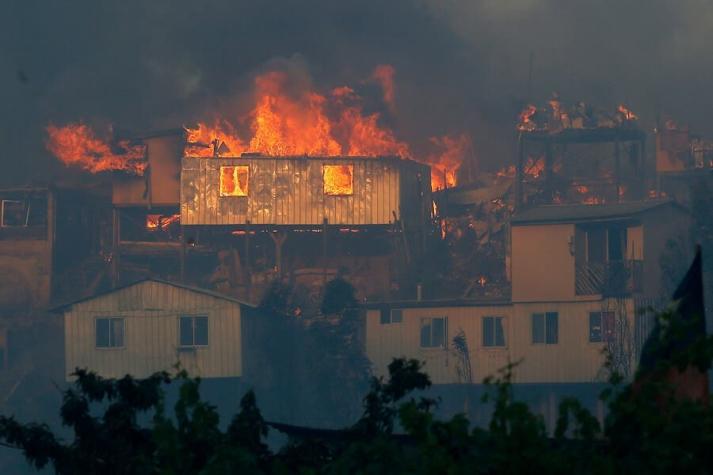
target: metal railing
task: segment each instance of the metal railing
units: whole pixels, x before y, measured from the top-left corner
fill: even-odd
[[[605,297],[614,297],[627,295],[641,291],[643,267],[643,260],[625,260],[623,261],[597,262],[585,262],[576,264],[575,285],[576,295],[595,295],[600,294]]]

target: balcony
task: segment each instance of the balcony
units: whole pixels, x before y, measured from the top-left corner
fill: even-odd
[[[639,260],[627,260],[625,261],[595,262],[578,263],[576,267],[575,284],[576,295],[596,295],[600,294],[604,297],[618,297],[625,296],[641,291],[642,285],[643,261]]]

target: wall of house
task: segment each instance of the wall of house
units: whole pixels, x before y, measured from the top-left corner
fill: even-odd
[[[659,207],[649,211],[642,216],[645,237],[644,246],[643,292],[645,297],[656,298],[670,298],[666,293],[672,291],[664,285],[664,277],[662,267],[662,259],[667,260],[669,265],[678,266],[679,276],[666,275],[666,279],[681,277],[687,268],[693,256],[693,251],[690,247],[689,237],[691,226],[691,217],[685,210],[673,205]],[[670,253],[667,249],[669,240],[679,248]]]
[[[65,365],[67,378],[76,367],[91,369],[106,377],[119,377],[130,374],[136,377],[145,377],[157,371],[170,370],[177,362],[192,375],[204,377],[238,377],[242,376],[241,307],[237,303],[157,282],[148,281],[76,304],[65,312]],[[208,346],[189,351],[179,350],[179,317],[184,314],[208,316]],[[97,317],[121,317],[125,318],[124,331],[124,346],[120,348],[96,348],[95,321]]]
[[[607,377],[602,367],[605,361],[602,351],[607,343],[589,343],[589,313],[613,309],[614,301],[591,300],[561,303],[535,303],[493,306],[474,306],[402,309],[403,319],[401,323],[380,324],[381,310],[366,310],[366,352],[373,364],[375,375],[387,375],[387,367],[393,358],[400,357],[414,358],[425,362],[425,368],[435,385],[465,382],[459,374],[459,367],[463,367],[460,354],[453,345],[453,339],[462,329],[469,349],[472,382],[479,383],[487,376],[495,374],[509,363],[521,361],[514,372],[515,383],[578,383],[601,382]],[[558,344],[532,344],[532,314],[539,312],[558,312]],[[420,348],[421,318],[447,317],[447,348]],[[482,331],[484,316],[504,316],[505,347],[484,347]],[[634,322],[633,301],[627,300],[624,304],[626,311],[621,318],[628,322],[633,344]]]
[[[180,135],[149,138],[143,140],[147,147],[147,157],[149,165],[145,176],[134,176],[117,173],[113,182],[113,190],[112,203],[117,206],[145,206],[149,205],[164,206],[177,206],[179,202],[180,176],[180,159],[183,154],[184,138]]]
[[[11,317],[21,317],[31,315],[34,311],[47,308],[51,298],[54,236],[55,232],[55,200],[54,194],[45,190],[0,191],[0,199],[17,200],[21,201],[30,197],[46,197],[47,209],[46,224],[23,227],[0,227],[0,316]]]
[[[184,158],[182,168],[181,203],[181,219],[183,225],[243,225],[249,220],[252,224],[293,225],[321,225],[325,216],[330,224],[355,225],[382,225],[394,222],[393,213],[399,215],[401,211],[399,174],[407,170],[408,162],[397,159],[352,158],[346,159],[270,158],[256,158],[245,157],[212,159],[198,158]],[[349,196],[329,196],[324,194],[323,165],[353,165],[353,194]],[[245,165],[249,166],[248,196],[220,196],[220,166]]]
[[[573,300],[575,293],[575,271],[574,244],[575,226],[571,224],[545,224],[541,225],[523,225],[513,226],[511,231],[512,241],[511,273],[512,277],[512,302],[540,302]]]

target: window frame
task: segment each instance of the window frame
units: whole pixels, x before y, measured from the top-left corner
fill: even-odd
[[[207,314],[181,314],[178,318],[178,349],[190,349],[207,348],[210,344],[210,340],[209,319]],[[196,319],[205,319],[206,323],[206,344],[200,344],[196,343]],[[191,319],[191,344],[183,344],[182,339],[182,321],[185,319]]]
[[[235,165],[220,165],[218,170],[219,174],[219,181],[218,186],[219,196],[222,198],[245,198],[249,196],[250,184],[250,169],[249,164],[237,164]],[[244,194],[227,194],[223,192],[223,169],[228,168],[236,169],[243,168],[246,170],[246,174],[245,189]],[[234,186],[234,190],[236,188],[240,189],[240,186]]]
[[[95,349],[100,350],[120,350],[126,348],[126,320],[124,317],[114,316],[95,316],[94,321]],[[98,336],[99,322],[101,320],[105,320],[109,322],[109,346],[99,346]],[[121,335],[121,345],[117,345],[113,344],[115,339],[114,331],[114,327],[111,323],[115,321],[120,321],[122,330]]]
[[[613,342],[614,340],[615,313],[611,311],[588,311],[589,319],[589,331],[588,342],[592,344],[608,344]],[[600,338],[597,340],[592,340],[592,318],[598,315],[600,331],[599,329]]]
[[[531,344],[536,345],[555,345],[559,344],[559,312],[549,311],[551,312],[535,312],[531,313]],[[541,316],[542,320],[542,341],[536,341],[535,321],[538,316]],[[554,327],[554,340],[551,339],[551,332],[547,329],[552,327],[548,324],[551,322],[550,317],[554,317],[555,326]]]
[[[423,350],[443,350],[448,348],[448,316],[434,316],[432,317],[423,317],[420,319],[419,334],[419,348]],[[442,336],[443,340],[441,345],[433,345],[434,337],[434,329],[433,322],[440,319],[443,323],[442,330]],[[424,345],[424,325],[428,320],[429,332],[429,345]]]
[[[354,163],[350,163],[346,164],[322,164],[322,192],[323,196],[342,197],[349,197],[354,196]],[[350,171],[350,193],[328,193],[326,187],[326,170],[329,168],[336,168],[339,167],[347,167]]]
[[[382,325],[399,324],[403,322],[403,309],[399,308],[382,308],[380,311],[380,318],[379,323]],[[395,314],[399,317],[396,319],[394,318]]]
[[[0,227],[7,228],[25,228],[29,226],[29,222],[30,204],[28,200],[16,199],[2,199],[0,202]],[[23,205],[25,214],[25,220],[24,224],[6,224],[6,203],[10,203]]]
[[[505,348],[507,348],[506,327],[506,317],[499,315],[486,315],[481,317],[481,345],[483,349],[494,350]],[[491,344],[487,344],[486,339],[486,321],[491,319],[493,323],[492,332],[492,340]],[[502,333],[502,345],[497,344],[497,327],[496,322],[500,321],[500,326]]]

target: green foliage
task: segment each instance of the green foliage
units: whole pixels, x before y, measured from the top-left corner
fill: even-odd
[[[564,399],[559,406],[559,415],[553,434],[547,432],[543,419],[513,397],[513,375],[518,363],[510,363],[495,376],[484,381],[489,390],[483,400],[493,411],[488,427],[473,427],[463,414],[439,421],[432,412],[437,402],[421,393],[431,385],[420,361],[396,359],[389,366],[389,378],[372,378],[371,388],[363,400],[363,414],[351,428],[321,436],[297,436],[275,453],[264,443],[269,430],[251,391],[242,398],[239,412],[225,429],[221,429],[215,407],[200,398],[200,381],[180,372],[173,378],[163,372],[142,381],[130,377],[110,381],[78,369],[74,386],[66,391],[61,412],[63,422],[73,430],[73,440],[63,441],[42,424],[21,424],[12,418],[0,417],[0,440],[21,449],[36,468],[52,465],[57,473],[101,473],[224,474],[231,473],[316,474],[444,473],[453,474],[538,473],[706,473],[713,464],[713,411],[711,401],[693,401],[676,397],[673,387],[662,377],[682,363],[687,367],[708,357],[713,342],[707,338],[677,353],[675,362],[663,363],[628,386],[616,373],[602,397],[610,410],[603,425],[575,399]],[[169,381],[179,385],[178,398],[170,412],[166,410],[163,388]]]

